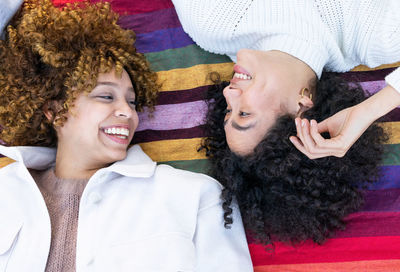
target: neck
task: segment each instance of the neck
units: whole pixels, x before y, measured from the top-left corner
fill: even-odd
[[[67,149],[61,146],[58,146],[57,151],[56,158],[55,173],[58,178],[67,179],[89,179],[98,170],[106,166],[104,165],[97,165],[90,160],[83,154],[74,154],[71,149]]]

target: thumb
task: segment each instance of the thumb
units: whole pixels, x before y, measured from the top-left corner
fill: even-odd
[[[328,124],[329,118],[326,119],[321,122],[317,124],[318,133],[329,132]]]

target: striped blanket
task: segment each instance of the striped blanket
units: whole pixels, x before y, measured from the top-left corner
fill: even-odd
[[[227,57],[206,52],[198,47],[183,30],[170,0],[113,0],[113,9],[121,14],[120,24],[135,31],[137,35],[136,48],[145,55],[158,75],[162,88],[153,118],[149,118],[146,112],[140,114],[140,124],[133,141],[140,144],[145,152],[157,162],[169,164],[175,167],[203,173],[207,173],[207,161],[203,153],[196,151],[204,134],[202,127],[206,106],[202,99],[205,91],[211,83],[208,77],[210,72],[218,71],[226,81],[231,76],[233,64]],[[383,126],[391,130],[392,136],[387,146],[387,155],[382,166],[382,174],[379,182],[365,192],[366,203],[361,210],[347,217],[347,228],[321,246],[309,242],[295,247],[276,243],[274,252],[267,251],[260,245],[249,243],[255,271],[354,271],[400,271],[400,115],[400,108],[388,114]],[[384,76],[399,64],[385,66],[372,70],[365,67],[358,67],[351,72],[342,74],[347,79],[359,83],[370,92],[375,92],[385,85]],[[0,165],[8,163],[7,158],[1,158]],[[63,4],[66,0],[53,0],[57,4]]]

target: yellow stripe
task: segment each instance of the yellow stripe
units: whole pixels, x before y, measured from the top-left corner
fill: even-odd
[[[204,64],[193,66],[189,68],[176,69],[165,71],[157,72],[158,76],[159,83],[162,84],[161,91],[170,91],[191,89],[202,86],[207,85],[213,84],[208,75],[212,72],[218,72],[221,76],[221,80],[230,80],[232,76],[233,70],[233,63],[229,63],[211,64]]]
[[[400,122],[383,122],[385,123],[381,123],[382,126],[385,130],[390,136],[388,141],[387,144],[400,144]]]
[[[173,161],[186,160],[205,159],[205,152],[197,152],[198,147],[199,148],[202,138],[193,138],[191,139],[167,140],[157,141],[145,143],[141,143],[140,145],[145,153],[150,156],[153,160],[158,162]]]
[[[324,263],[300,264],[269,265],[257,266],[254,267],[254,272],[281,272],[285,271],[302,272],[340,272],[344,271],[359,272],[375,272],[400,271],[400,260],[374,260],[372,261],[360,261],[346,262]]]
[[[187,160],[206,159],[204,152],[196,152],[200,145],[201,138],[194,138],[190,139],[166,140],[149,142],[140,144],[145,153],[149,155],[153,160],[158,162]],[[385,130],[392,134],[387,144],[400,144],[400,122],[386,122],[381,124]]]
[[[384,69],[389,68],[399,67],[400,66],[400,62],[397,62],[397,63],[381,65],[377,67],[373,68],[370,68],[364,65],[360,65],[352,69],[351,71],[372,71]]]
[[[11,163],[15,162],[15,160],[13,160],[7,157],[3,157],[1,158],[0,159],[0,168],[4,167]]]
[[[157,72],[158,76],[159,83],[162,84],[161,91],[170,91],[191,89],[207,85],[211,85],[213,82],[210,80],[209,75],[212,72],[218,72],[221,76],[221,80],[230,80],[232,76],[234,63],[230,62],[229,63],[209,64],[203,64],[197,65],[187,68],[174,69],[166,71],[161,71]],[[400,67],[400,62],[395,63],[383,65],[375,68],[370,68],[366,66],[362,65],[356,67],[351,71],[372,71],[379,70],[387,68]]]

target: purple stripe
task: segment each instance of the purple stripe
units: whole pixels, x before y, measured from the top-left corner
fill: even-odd
[[[190,37],[185,33],[181,27],[176,28],[172,28],[164,29],[148,33],[140,34],[137,35],[137,41],[135,45],[138,51],[142,53],[156,52],[165,50],[184,47],[190,45],[194,43]]]
[[[372,95],[373,94],[379,91],[385,87],[387,85],[385,80],[376,80],[378,81],[374,81],[360,82],[360,84],[364,91],[365,91]]]
[[[391,72],[397,68],[386,68],[388,69],[384,69],[373,71],[354,72],[338,73],[338,75],[342,77],[348,81],[355,82],[360,82],[373,81],[384,80],[385,76],[389,74]]]
[[[139,114],[139,125],[137,131],[150,130],[169,130],[189,128],[195,127],[203,124],[205,115],[207,109],[206,102],[202,101],[191,102],[179,104],[169,105],[162,105],[156,106],[155,112],[153,113],[153,117],[149,117],[149,114],[145,111]]]
[[[400,121],[400,108],[396,108],[379,120],[379,121],[388,122]]]
[[[380,170],[381,170],[380,176],[378,182],[368,187],[369,190],[379,190],[397,188],[395,189],[400,189],[400,166],[398,165],[392,165],[390,166],[380,166]]]
[[[400,212],[400,189],[385,189],[387,190],[365,191],[365,203],[361,211],[390,212]]]
[[[157,102],[158,105],[173,104],[177,104],[202,100],[205,98],[205,93],[209,87],[210,86],[203,86],[195,88],[186,90],[172,91],[161,92],[159,95]]]
[[[174,8],[169,8],[146,13],[135,14],[133,15],[121,16],[118,23],[124,28],[134,30],[137,34],[146,33],[168,28],[174,28],[181,27],[181,25],[175,10]]]
[[[203,126],[199,126],[191,128],[184,129],[164,130],[147,130],[136,132],[134,136],[133,143],[142,143],[146,142],[166,140],[183,139],[190,139],[195,138],[204,137],[204,133]]]
[[[358,212],[348,216],[345,220],[347,224],[345,231],[339,231],[335,234],[335,238],[360,237],[385,236],[400,236],[400,212]]]

